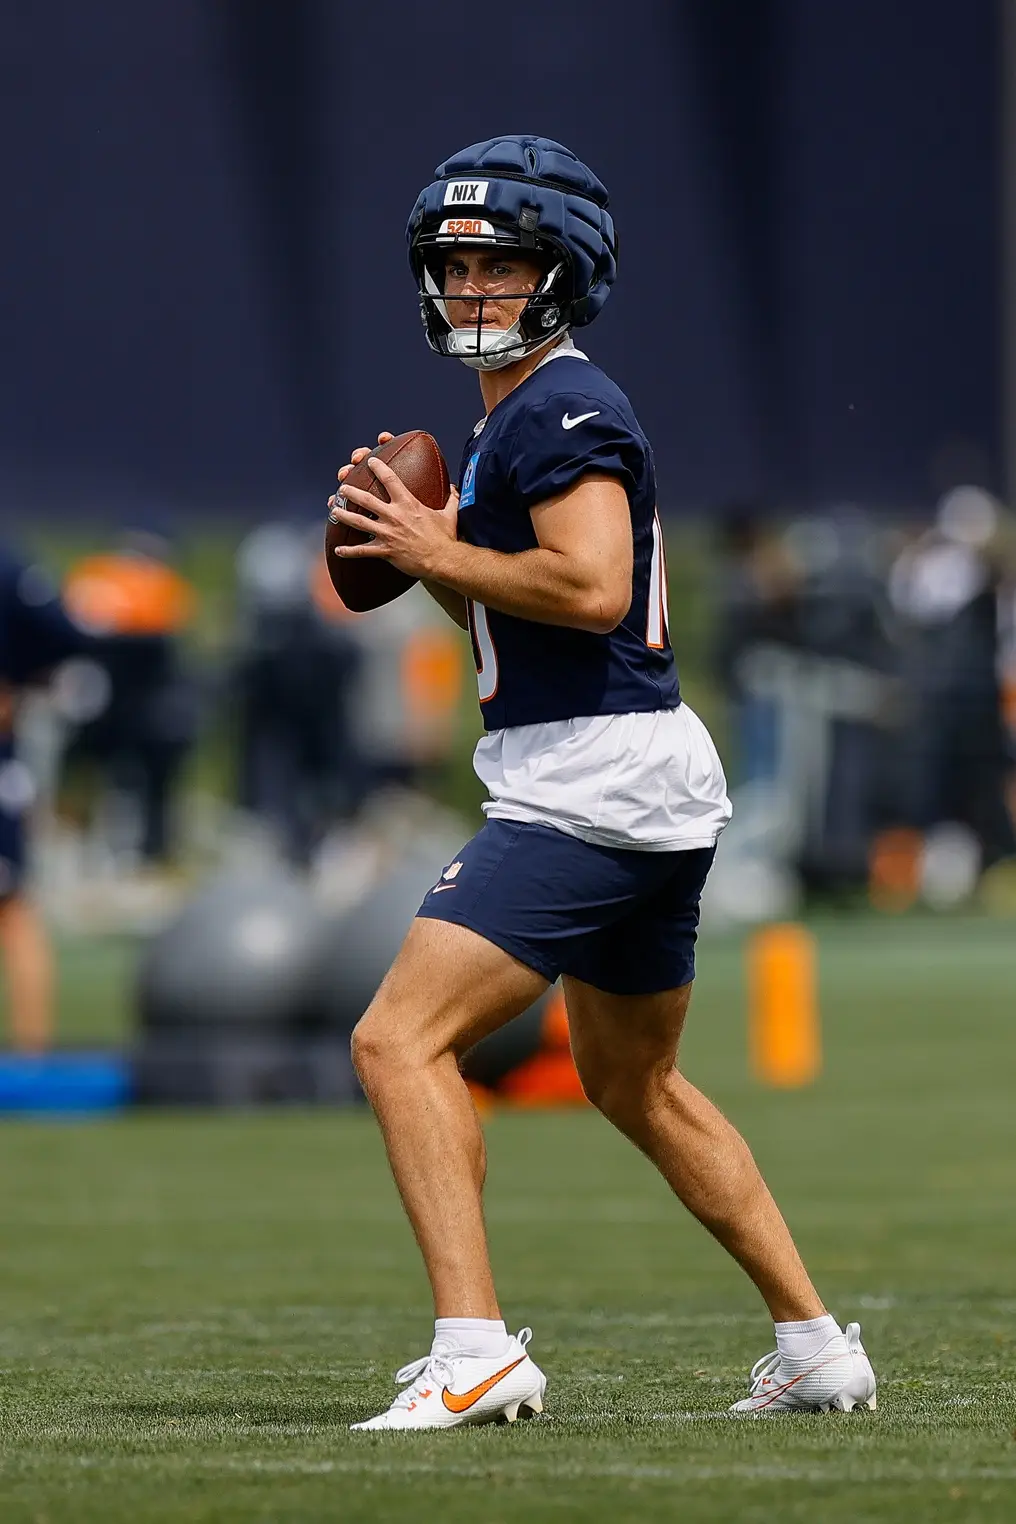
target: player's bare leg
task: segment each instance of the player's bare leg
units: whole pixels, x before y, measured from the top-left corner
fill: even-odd
[[[545,1379],[526,1353],[529,1330],[512,1339],[505,1331],[494,1288],[481,1201],[487,1158],[475,1106],[458,1068],[458,1057],[481,1038],[527,1008],[546,989],[548,981],[467,928],[431,919],[416,919],[393,966],[352,1037],[356,1069],[382,1129],[392,1171],[423,1256],[434,1297],[436,1324],[432,1354],[398,1372],[406,1388],[389,1410],[359,1428],[447,1427],[541,1410]]]
[[[473,1102],[458,1068],[458,1057],[479,1039],[528,1007],[547,988],[546,980],[485,939],[460,926],[427,918],[415,920],[399,954],[353,1036],[353,1061],[383,1132],[393,1174],[422,1252],[432,1286],[437,1317],[499,1317],[487,1249],[481,1199],[486,1163],[482,1132]]]
[[[19,893],[0,901],[0,950],[8,996],[10,1034],[12,1046],[24,1052],[41,1052],[50,1047],[53,1040],[53,961],[49,937],[38,909]]]
[[[859,1342],[857,1325],[849,1325],[846,1340],[830,1319],[809,1277],[786,1224],[743,1139],[729,1121],[676,1068],[677,1052],[692,986],[645,996],[611,995],[567,977],[564,984],[574,1056],[586,1093],[599,1110],[652,1160],[680,1200],[738,1262],[757,1286],[777,1326],[779,1350],[755,1381],[751,1398],[738,1406],[747,1411],[777,1411],[789,1407],[874,1406],[874,1379]],[[784,1352],[795,1348],[795,1336],[803,1351],[799,1363]],[[810,1333],[818,1355],[807,1353]]]
[[[713,1104],[682,1076],[674,1065],[692,986],[647,996],[612,996],[568,977],[564,982],[575,1061],[587,1095],[600,1111],[652,1160],[684,1205],[707,1227],[754,1281],[776,1321],[811,1319],[825,1311],[782,1217],[744,1140]]]

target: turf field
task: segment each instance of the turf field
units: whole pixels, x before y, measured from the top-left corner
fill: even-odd
[[[615,1521],[1004,1521],[1016,1520],[1016,1140],[1012,1019],[1016,1009],[1016,930],[1010,922],[835,923],[820,929],[827,1041],[827,1076],[807,1093],[765,1094],[745,1076],[739,949],[733,940],[705,944],[685,1065],[747,1131],[835,1311],[859,1317],[882,1380],[878,1414],[739,1422],[719,1416],[771,1340],[753,1294],[707,1237],[678,1211],[647,1166],[593,1114],[502,1115],[490,1121],[490,1225],[507,1317],[535,1327],[534,1353],[551,1378],[546,1422],[418,1437],[347,1435],[346,1424],[388,1400],[391,1370],[427,1347],[427,1291],[366,1115],[141,1116],[99,1125],[4,1124],[0,1133],[2,1459],[0,1509],[2,1524],[362,1520]],[[124,967],[122,947],[106,963],[94,949],[69,960],[73,1025],[107,1032]]]

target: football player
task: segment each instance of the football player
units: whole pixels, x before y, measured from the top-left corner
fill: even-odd
[[[17,754],[15,733],[18,704],[26,689],[46,683],[55,667],[88,649],[86,636],[68,615],[56,591],[39,566],[25,564],[4,546],[0,546],[0,955],[7,987],[12,1046],[27,1053],[40,1053],[51,1046],[54,1034],[54,971],[52,950],[46,925],[26,886],[27,833],[36,789],[30,773]]]
[[[486,735],[477,745],[475,767],[489,794],[485,824],[427,894],[395,962],[352,1037],[355,1065],[383,1132],[392,1171],[426,1263],[437,1315],[431,1352],[397,1372],[403,1389],[387,1411],[354,1428],[426,1429],[526,1416],[542,1411],[546,1380],[528,1352],[531,1330],[509,1335],[496,1297],[483,1219],[484,1143],[457,1059],[478,1040],[524,1010],[559,976],[563,982],[575,1061],[589,1100],[651,1159],[679,1198],[750,1275],[775,1319],[777,1351],[756,1365],[741,1413],[875,1406],[875,1381],[854,1323],[843,1333],[817,1295],[778,1209],[737,1131],[675,1066],[690,995],[700,894],[730,809],[721,764],[704,725],[682,700],[668,633],[665,564],[652,451],[625,394],[576,345],[571,334],[596,318],[615,279],[617,244],[605,187],[569,149],[541,137],[509,136],[474,145],[442,164],[412,210],[407,237],[429,345],[477,370],[485,412],[464,449],[457,488],[437,514],[417,501],[386,464],[369,460],[391,503],[345,485],[329,503],[335,518],[374,536],[339,552],[349,558],[383,557],[419,579],[471,637]]]

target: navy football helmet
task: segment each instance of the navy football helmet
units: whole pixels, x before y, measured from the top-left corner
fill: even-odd
[[[601,310],[616,275],[617,241],[604,184],[567,148],[543,137],[516,135],[488,140],[465,149],[437,166],[435,181],[419,195],[407,228],[410,262],[418,285],[422,317],[429,345],[438,353],[459,358],[473,368],[495,370],[512,363],[546,345],[569,328],[587,325]],[[517,321],[506,330],[483,328],[483,307],[488,298],[468,298],[478,304],[477,321],[464,326],[457,322],[443,293],[446,249],[455,245],[505,247],[535,255],[545,267],[545,275],[524,306]]]

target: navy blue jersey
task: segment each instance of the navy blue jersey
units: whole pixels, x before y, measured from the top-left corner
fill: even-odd
[[[666,623],[666,592],[662,537],[656,510],[656,482],[652,451],[624,394],[598,367],[577,355],[565,354],[543,363],[493,409],[464,450],[460,475],[459,537],[472,544],[512,554],[538,547],[529,509],[562,493],[590,471],[618,477],[630,504],[634,545],[632,603],[623,623],[607,635],[529,621],[469,602],[469,618],[483,719],[487,730],[601,714],[644,712],[675,708],[680,702],[679,684]]]

